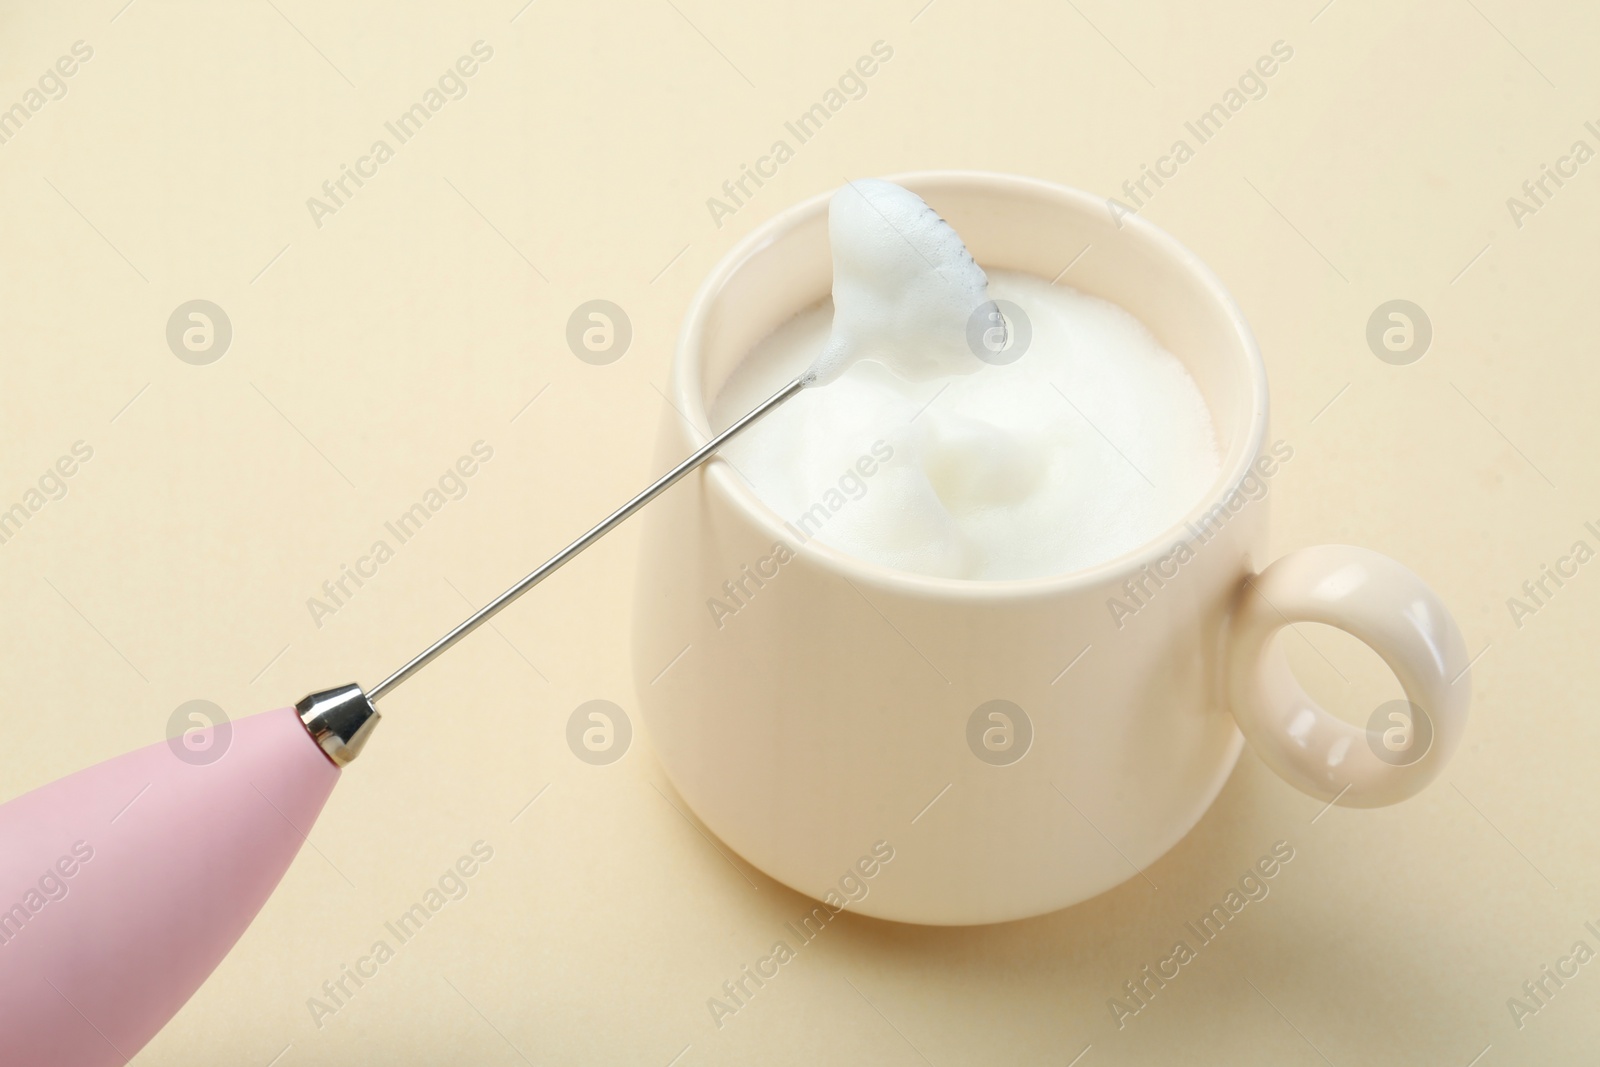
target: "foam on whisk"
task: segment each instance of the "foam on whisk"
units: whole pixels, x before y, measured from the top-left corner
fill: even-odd
[[[988,279],[954,230],[917,195],[900,186],[878,179],[860,179],[847,183],[830,199],[829,232],[834,266],[832,327],[827,345],[804,375],[807,385],[830,383],[862,359],[882,363],[904,380],[919,381],[976,371],[983,366],[968,338],[968,324],[981,312],[985,323],[1004,323],[988,294]]]

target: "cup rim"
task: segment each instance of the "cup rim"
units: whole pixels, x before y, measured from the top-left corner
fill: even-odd
[[[1221,471],[1210,489],[1176,522],[1129,551],[1093,566],[1051,575],[1014,579],[949,578],[902,570],[856,556],[811,537],[796,544],[792,528],[718,455],[704,467],[704,476],[738,513],[755,527],[847,579],[905,595],[954,600],[1018,599],[1071,593],[1109,584],[1166,556],[1178,540],[1188,541],[1192,525],[1238,489],[1260,453],[1269,417],[1269,395],[1265,367],[1257,343],[1236,301],[1209,266],[1168,232],[1138,215],[1123,215],[1119,228],[1130,228],[1174,260],[1223,310],[1245,358],[1250,415],[1244,444],[1233,463]],[[753,257],[801,223],[824,211],[835,190],[831,188],[787,207],[757,226],[718,260],[693,296],[677,339],[669,387],[682,416],[707,440],[713,435],[704,398],[700,395],[701,351],[709,311],[731,278]],[[975,170],[922,170],[886,175],[885,179],[914,189],[929,185],[964,185],[998,192],[1043,194],[1065,202],[1083,213],[1109,210],[1106,199],[1062,184],[1021,175]]]

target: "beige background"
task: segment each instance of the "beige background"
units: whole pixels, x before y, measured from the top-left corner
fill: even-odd
[[[1594,808],[1597,563],[1517,628],[1505,602],[1600,519],[1595,463],[1592,253],[1600,226],[1600,163],[1589,164],[1519,229],[1505,202],[1598,119],[1597,16],[1568,5],[1482,1],[992,5],[950,0],[792,6],[656,0],[612,4],[324,5],[288,0],[220,4],[112,1],[7,10],[0,25],[0,102],[10,104],[79,39],[95,56],[1,149],[0,504],[9,505],[79,439],[95,456],[0,552],[1,796],[162,737],[173,708],[201,698],[242,716],[351,679],[370,684],[645,482],[678,317],[704,272],[747,229],[794,201],[859,175],[943,166],[1016,171],[1111,195],[1280,39],[1295,55],[1145,211],[1214,265],[1255,325],[1273,380],[1274,433],[1297,449],[1272,491],[1277,550],[1333,539],[1368,545],[1412,564],[1453,606],[1477,663],[1470,737],[1443,779],[1413,802],[1378,812],[1331,810],[1289,789],[1248,753],[1207,818],[1143,878],[1055,916],[989,929],[922,930],[845,916],[719,1031],[705,1003],[809,906],[728,856],[681,814],[644,737],[614,766],[587,767],[566,750],[565,719],[586,699],[634,705],[627,636],[637,531],[625,528],[385,703],[386,725],[334,796],[306,851],[239,946],[140,1064],[546,1063],[1509,1064],[1571,1063],[1600,1042],[1600,963],[1586,967],[1519,1030],[1505,1002],[1600,920]],[[1298,850],[1270,892],[1120,1032],[1105,1003],[1279,839]],[[448,908],[319,1030],[306,1004],[480,838],[496,850],[464,899]],[[319,230],[304,204],[480,38],[495,54],[454,101]],[[895,58],[733,218],[716,228],[704,203],[880,39]],[[346,605],[316,627],[306,601],[480,438],[495,458]],[[1374,657],[1341,635],[1307,626],[1291,651],[1308,687],[1356,721],[1397,691]],[[1363,340],[1368,315],[1392,297],[1420,303],[1436,331],[1426,358],[1403,368],[1379,362]],[[626,308],[635,338],[619,363],[590,367],[566,350],[567,315],[596,296]],[[233,321],[232,347],[209,367],[179,362],[163,338],[172,309],[194,297],[216,301]]]

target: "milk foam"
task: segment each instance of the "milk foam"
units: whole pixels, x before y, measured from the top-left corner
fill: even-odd
[[[829,235],[834,268],[832,329],[828,341],[807,372],[808,383],[831,383],[859,360],[873,360],[889,366],[903,379],[917,381],[977,371],[982,366],[966,342],[966,327],[974,312],[995,310],[987,294],[987,278],[954,230],[915,193],[879,178],[850,181],[829,200]]]
[[[1048,576],[1084,569],[1129,552],[1177,523],[1214,482],[1221,467],[1210,414],[1195,382],[1137,319],[1115,304],[1025,274],[995,270],[987,279],[946,224],[891,195],[864,199],[845,187],[830,206],[830,233],[835,249],[835,300],[800,313],[757,345],[713,404],[712,422],[726,426],[786,380],[816,366],[825,388],[806,388],[725,447],[723,454],[803,542],[811,537],[850,554],[901,570],[951,578],[998,580]],[[1022,358],[1002,366],[979,361],[966,343],[966,327],[973,310],[990,297],[1019,305],[1031,323],[1031,343]],[[920,243],[908,244],[898,229],[913,221]]]

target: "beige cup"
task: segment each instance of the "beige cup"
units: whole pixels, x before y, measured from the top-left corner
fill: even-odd
[[[720,459],[687,478],[649,510],[638,579],[634,663],[644,722],[671,781],[704,824],[749,862],[794,889],[876,917],[936,925],[1017,920],[1074,904],[1132,877],[1178,842],[1213,802],[1247,740],[1282,777],[1311,795],[1352,807],[1387,805],[1416,793],[1437,775],[1463,736],[1469,700],[1468,656],[1457,626],[1436,595],[1408,569],[1370,550],[1336,545],[1298,550],[1259,572],[1271,478],[1284,455],[1265,443],[1269,401],[1263,361],[1239,309],[1209,268],[1165,232],[1135,216],[1114,222],[1103,200],[1043,181],[985,173],[939,172],[897,176],[956,227],[981,265],[1053,277],[1078,256],[1069,284],[1127,308],[1185,363],[1209,403],[1224,458],[1220,478],[1182,523],[1130,554],[1085,571],[1034,580],[980,582],[917,576],[861,560],[800,535]],[[824,194],[781,213],[751,234],[717,264],[689,307],[677,350],[657,459],[673,464],[710,436],[710,403],[754,345],[792,314],[829,297],[831,269]],[[1395,671],[1413,707],[1386,729],[1353,727],[1318,707],[1293,679],[1274,636],[1296,621],[1326,622],[1367,642]]]

